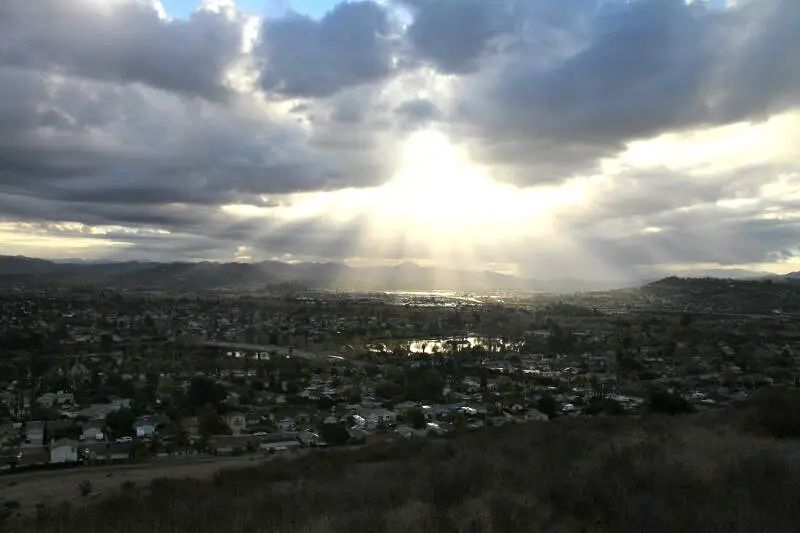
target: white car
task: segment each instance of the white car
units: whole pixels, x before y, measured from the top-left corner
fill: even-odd
[[[119,443],[129,443],[133,441],[133,438],[129,436],[124,436],[116,439],[116,442]]]

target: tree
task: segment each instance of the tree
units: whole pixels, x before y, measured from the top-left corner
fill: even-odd
[[[497,379],[495,385],[496,389],[500,392],[508,392],[512,390],[514,385],[511,379],[507,376],[502,376]]]
[[[402,393],[402,386],[398,384],[393,381],[387,380],[381,380],[375,387],[375,394],[380,397],[386,399],[392,399],[398,396]]]
[[[123,380],[120,384],[119,391],[119,395],[123,398],[129,399],[133,399],[137,390],[132,380]]]
[[[131,434],[136,417],[134,411],[128,408],[123,408],[116,411],[112,411],[106,415],[105,422],[106,427],[111,430],[112,434],[118,437]]]
[[[199,408],[209,404],[216,407],[226,398],[227,393],[224,387],[205,377],[196,377],[191,380],[188,392],[188,402],[194,407]]]
[[[408,398],[420,401],[431,401],[441,396],[445,383],[440,373],[434,369],[427,369],[418,377],[411,382],[408,387]]]
[[[662,390],[658,390],[651,393],[649,399],[649,407],[651,412],[657,412],[670,414],[693,413],[695,408],[685,399],[679,395],[670,393]]]
[[[318,399],[316,403],[319,410],[326,411],[330,410],[336,403],[328,396],[323,396]]]
[[[748,402],[752,407],[749,417],[750,422],[762,428],[777,438],[795,438],[800,437],[800,393],[797,389],[779,388],[765,388],[754,394]]]
[[[204,439],[216,434],[229,434],[231,430],[218,414],[214,407],[209,403],[204,407],[199,416],[198,419],[199,432]]]
[[[406,417],[411,425],[416,429],[422,429],[426,427],[426,419],[424,411],[421,408],[416,407],[406,410]]]
[[[343,392],[344,400],[349,404],[357,404],[362,401],[362,397],[361,393],[359,389],[355,387],[349,387]]]
[[[147,458],[150,454],[150,449],[144,441],[140,440],[135,440],[132,444],[129,454],[130,459],[135,461],[140,460]]]
[[[334,446],[339,446],[347,444],[350,438],[347,428],[339,424],[323,424],[320,429],[320,435],[327,444]]]
[[[558,406],[557,402],[554,397],[548,394],[543,394],[537,402],[537,409],[551,418],[555,417],[557,412]]]
[[[595,415],[602,413],[609,415],[624,415],[625,411],[624,406],[619,402],[613,399],[605,398],[606,399],[596,400],[589,404],[585,410],[586,414]]]

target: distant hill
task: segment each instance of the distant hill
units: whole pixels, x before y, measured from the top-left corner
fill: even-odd
[[[689,278],[708,278],[731,279],[755,279],[774,276],[776,274],[766,271],[757,271],[745,269],[739,269],[733,268],[729,269],[723,268],[714,268],[710,269],[690,269],[679,271],[668,272],[670,276]]]
[[[793,272],[786,275],[786,279],[800,280],[800,271],[796,272]]]
[[[0,284],[6,285],[22,283],[37,284],[72,284],[106,286],[120,288],[150,288],[162,290],[193,291],[221,289],[255,289],[292,283],[315,289],[366,290],[447,290],[480,291],[501,290],[567,293],[582,291],[607,290],[638,285],[645,282],[645,278],[628,282],[567,279],[530,279],[493,272],[424,267],[411,263],[403,263],[393,266],[355,267],[333,262],[286,263],[277,261],[265,261],[254,263],[180,262],[109,262],[105,263],[85,261],[60,262],[17,256],[0,256]],[[722,270],[722,272],[744,277],[745,271]],[[757,277],[757,273],[748,272],[749,277]]]
[[[569,292],[618,288],[626,284],[618,282],[585,281],[570,279],[534,280],[494,272],[424,267],[411,263],[402,263],[394,266],[352,267],[338,263],[285,263],[277,261],[266,261],[255,263],[177,262],[168,263],[150,262],[59,262],[23,257],[0,256],[0,284],[32,283],[45,284],[75,284],[134,288],[173,289],[177,290],[250,289],[293,283],[316,289],[367,290],[454,290],[477,291],[503,290],[554,292]]]

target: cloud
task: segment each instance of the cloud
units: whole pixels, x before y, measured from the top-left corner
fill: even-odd
[[[478,62],[492,39],[502,33],[509,21],[503,9],[503,1],[491,3],[483,0],[406,0],[404,4],[412,9],[413,21],[408,29],[407,36],[421,58],[432,63],[439,71],[450,74],[464,74],[475,70],[479,67]]]
[[[394,109],[395,114],[403,120],[412,126],[418,126],[421,124],[425,124],[438,118],[442,115],[438,107],[430,100],[422,98],[408,100],[403,102]]]
[[[242,45],[243,19],[227,11],[198,10],[189,19],[168,21],[162,18],[152,3],[141,0],[125,0],[106,2],[91,0],[74,0],[67,2],[59,0],[5,0],[0,7],[0,64],[27,69],[43,70],[120,83],[141,83],[182,94],[213,99],[224,99],[228,91],[225,82],[225,74],[239,56]]]
[[[318,19],[290,11],[256,21],[231,2],[210,2],[186,19],[169,19],[149,0],[6,1],[0,3],[0,223],[38,237],[79,238],[81,254],[92,240],[128,244],[97,249],[98,253],[140,258],[232,258],[246,248],[249,257],[400,259],[412,257],[476,266],[499,263],[517,264],[521,272],[563,274],[592,264],[598,276],[659,264],[716,263],[733,265],[782,261],[798,255],[796,146],[800,139],[800,65],[793,55],[800,46],[800,3],[793,0],[759,0],[720,10],[682,0],[591,1],[587,0],[410,0],[342,2]],[[419,130],[437,130],[482,176],[511,184],[492,200],[486,192],[470,193],[470,179],[446,165],[448,146],[418,150],[426,160],[412,165],[440,190],[452,186],[464,212],[490,228],[498,228],[493,212],[514,216],[506,231],[472,231],[443,240],[443,227],[420,227],[414,212],[425,212],[430,225],[454,212],[447,199],[420,194],[391,200],[402,207],[386,216],[367,193],[409,171],[404,143]]]
[[[265,22],[262,26],[259,45],[256,49],[256,56],[261,62],[260,83],[265,90],[287,95],[305,97],[327,97],[342,89],[381,80],[389,76],[392,70],[390,34],[391,26],[384,7],[374,2],[339,3],[319,21],[303,15],[293,14],[281,19]]]
[[[526,163],[526,153],[539,159],[522,165],[527,170],[516,177],[517,181],[528,183],[561,179],[594,167],[600,159],[620,152],[632,141],[669,132],[763,118],[798,105],[800,70],[791,53],[799,44],[800,6],[788,0],[758,1],[730,11],[711,10],[698,3],[688,4],[682,0],[639,0],[592,19],[587,31],[582,31],[584,22],[579,9],[556,20],[542,40],[533,38],[540,25],[534,23],[516,34],[522,45],[494,57],[496,67],[477,73],[458,103],[466,136],[476,136],[480,159],[496,163],[520,160]]]

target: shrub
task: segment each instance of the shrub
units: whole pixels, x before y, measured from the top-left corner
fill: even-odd
[[[685,399],[682,396],[661,390],[656,390],[651,393],[649,399],[649,408],[651,412],[658,413],[675,414],[690,413],[694,412],[694,407]]]
[[[780,388],[770,388],[761,390],[754,394],[749,403],[751,407],[750,420],[751,425],[759,427],[775,437],[780,438],[793,438],[800,437],[800,390]]]
[[[78,487],[80,494],[85,497],[92,493],[93,489],[92,483],[88,480],[84,480],[79,483]]]
[[[124,530],[130,533],[209,531],[321,533],[331,531],[376,533],[509,532],[551,531],[560,533],[646,531],[650,533],[760,531],[795,533],[800,509],[796,480],[800,478],[800,444],[710,428],[702,417],[645,416],[640,418],[616,417],[557,419],[548,424],[511,425],[469,434],[451,442],[420,440],[387,444],[372,443],[361,449],[324,450],[293,459],[282,457],[246,469],[221,471],[211,480],[155,480],[146,492],[120,492],[83,510],[54,509],[34,524],[22,524],[21,530],[42,533],[69,533]]]

